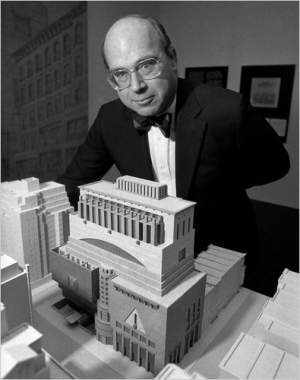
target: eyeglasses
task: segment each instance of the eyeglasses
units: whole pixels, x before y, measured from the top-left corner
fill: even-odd
[[[135,67],[129,70],[125,69],[116,70],[108,74],[107,79],[110,84],[115,90],[119,90],[127,88],[131,85],[131,73],[137,72],[141,75],[144,80],[149,80],[154,78],[160,75],[161,71],[161,61],[162,55],[160,59],[154,58],[149,58],[139,62]]]

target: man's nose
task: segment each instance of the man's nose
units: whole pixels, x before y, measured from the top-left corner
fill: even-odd
[[[141,74],[137,71],[131,73],[131,87],[133,91],[137,92],[146,87],[146,84],[144,79]]]

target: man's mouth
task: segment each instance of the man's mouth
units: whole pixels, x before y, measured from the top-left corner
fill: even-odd
[[[135,103],[141,106],[143,106],[147,105],[151,103],[154,97],[152,96],[141,100],[135,100]]]

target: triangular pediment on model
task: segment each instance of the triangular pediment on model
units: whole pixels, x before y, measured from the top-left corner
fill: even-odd
[[[133,329],[137,329],[141,332],[146,333],[144,327],[142,323],[139,315],[136,309],[134,309],[127,318],[124,322],[130,325]]]

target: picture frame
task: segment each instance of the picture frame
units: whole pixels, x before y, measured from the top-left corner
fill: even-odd
[[[228,66],[217,66],[213,67],[192,67],[186,68],[185,73],[185,78],[188,80],[199,82],[220,87],[226,88],[227,84],[228,70]]]
[[[263,66],[242,66],[241,75],[240,92],[248,97],[253,107],[257,108],[275,130],[283,143],[286,143],[287,139],[289,117],[291,104],[295,70],[295,65],[265,65]]]

